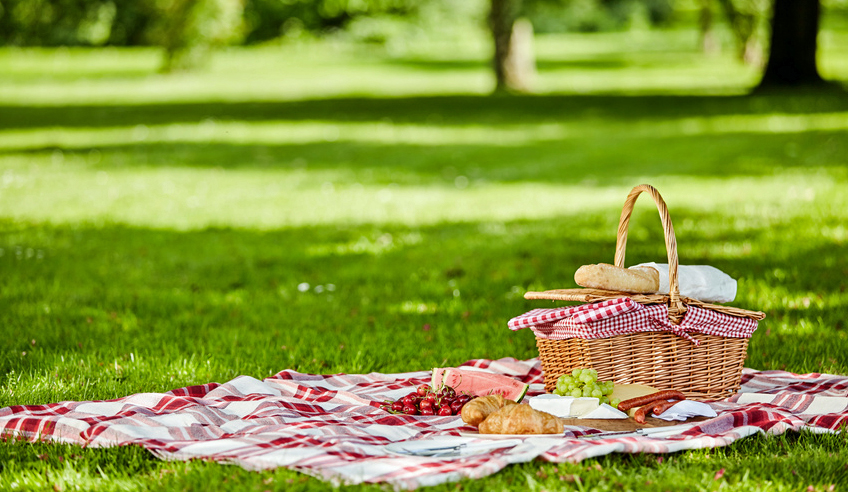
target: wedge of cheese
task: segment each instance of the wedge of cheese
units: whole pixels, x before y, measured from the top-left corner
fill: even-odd
[[[656,388],[650,386],[638,384],[615,384],[613,390],[611,399],[617,399],[621,401],[624,401],[628,399],[649,395],[661,391]],[[633,417],[637,408],[633,408],[628,411],[628,416]]]
[[[658,389],[646,385],[634,384],[615,384],[613,388],[611,399],[618,399],[622,401],[633,398],[644,396],[658,392]]]

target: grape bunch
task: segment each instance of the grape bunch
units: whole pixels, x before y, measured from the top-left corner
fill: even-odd
[[[554,393],[561,396],[584,397],[594,397],[599,399],[601,403],[606,403],[617,408],[619,400],[611,398],[614,386],[613,381],[598,381],[598,375],[596,369],[575,368],[570,375],[567,373],[560,376],[557,381]]]
[[[416,388],[416,391],[408,394],[396,401],[387,401],[380,407],[390,412],[411,415],[435,415],[444,416],[459,415],[463,406],[474,397],[467,394],[457,394],[455,390],[446,384],[436,391],[430,385],[422,384]]]

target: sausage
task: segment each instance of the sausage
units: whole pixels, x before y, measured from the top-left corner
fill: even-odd
[[[685,397],[681,392],[674,390],[666,390],[651,394],[626,400],[619,402],[618,409],[625,412],[630,409],[636,407],[660,400],[678,399],[679,400],[685,399]]]
[[[655,401],[645,405],[637,409],[634,416],[634,420],[639,423],[644,424],[649,413],[659,415],[681,400],[675,399],[670,401]]]
[[[663,402],[655,405],[652,411],[653,414],[658,416],[666,411],[676,404],[682,400],[670,400],[672,401]]]

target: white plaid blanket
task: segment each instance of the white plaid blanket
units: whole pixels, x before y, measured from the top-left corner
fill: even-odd
[[[102,447],[133,444],[143,446],[162,459],[183,460],[198,458],[236,464],[248,469],[288,467],[331,482],[348,484],[386,482],[402,489],[491,475],[511,463],[525,462],[538,458],[554,462],[577,461],[614,452],[666,453],[686,449],[723,446],[757,432],[777,433],[804,428],[833,432],[848,421],[848,377],[819,374],[798,375],[780,371],[744,370],[742,392],[728,400],[712,403],[719,415],[670,438],[624,437],[585,440],[579,438],[599,431],[570,426],[563,438],[529,438],[519,444],[457,459],[398,455],[390,453],[391,443],[443,438],[474,429],[464,427],[459,417],[393,415],[379,408],[383,400],[400,398],[418,384],[429,382],[430,371],[393,374],[362,374],[310,375],[287,370],[261,381],[244,375],[224,384],[213,383],[177,389],[163,394],[143,393],[108,401],[64,402],[45,405],[15,406],[0,409],[0,425],[6,437],[12,436]],[[538,359],[524,360],[472,360],[462,365],[485,369],[531,383],[531,395],[543,392],[541,368]],[[456,437],[472,444],[482,439]]]

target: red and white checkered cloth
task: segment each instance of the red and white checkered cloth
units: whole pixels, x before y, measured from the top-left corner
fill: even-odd
[[[113,400],[10,407],[0,409],[0,426],[7,435],[100,447],[136,444],[144,447],[163,459],[184,460],[197,458],[236,464],[248,469],[288,467],[334,483],[389,483],[398,488],[411,488],[491,475],[511,463],[526,462],[538,458],[554,462],[573,462],[614,452],[641,452],[664,453],[687,449],[722,446],[757,432],[776,433],[810,427],[820,431],[835,431],[848,420],[848,377],[817,374],[798,375],[777,371],[744,371],[742,390],[757,394],[743,394],[712,404],[720,416],[703,422],[679,435],[665,438],[629,437],[582,440],[576,438],[599,431],[571,426],[563,438],[531,438],[516,446],[458,459],[393,455],[386,451],[387,443],[455,436],[465,428],[459,417],[393,415],[379,408],[382,401],[401,397],[417,385],[429,381],[430,371],[395,374],[360,374],[310,375],[287,370],[261,381],[244,375],[224,384],[213,383],[177,389],[163,394],[144,393]],[[543,392],[541,368],[538,359],[524,360],[472,360],[462,366],[484,369],[531,383],[530,396]]]
[[[663,304],[642,305],[627,297],[564,308],[544,309],[535,309],[512,319],[508,323],[509,329],[516,330],[530,327],[537,337],[547,339],[565,339],[574,338],[591,339],[604,338],[640,332],[659,331],[668,331],[687,339],[696,345],[700,342],[689,334],[695,333],[736,338],[750,338],[757,327],[757,320],[733,316],[695,306],[689,306],[680,325],[673,325],[668,318],[668,307]]]
[[[623,314],[640,309],[641,305],[629,298],[617,298],[594,303],[560,308],[544,309],[534,309],[520,316],[511,319],[508,323],[509,328],[513,330],[544,324],[551,323],[570,317],[576,323],[587,323]]]

